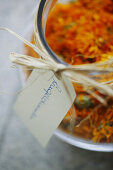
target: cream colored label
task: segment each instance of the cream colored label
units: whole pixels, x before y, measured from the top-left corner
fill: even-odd
[[[38,140],[41,144],[42,146],[46,146],[47,143],[54,132],[70,108],[75,98],[75,92],[71,82],[65,77],[63,75],[61,79],[60,79],[56,77],[52,71],[44,71],[34,70],[28,80],[24,89],[19,95],[16,102],[15,107],[14,105],[15,110],[32,133]]]

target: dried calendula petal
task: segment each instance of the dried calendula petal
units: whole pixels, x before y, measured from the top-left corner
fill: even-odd
[[[74,1],[67,4],[57,4],[49,15],[46,26],[46,32],[45,30],[46,39],[49,45],[54,52],[63,60],[69,64],[76,65],[81,65],[94,63],[98,65],[103,68],[112,67],[112,63],[110,59],[113,57],[113,12],[111,12],[113,7],[113,0],[91,0],[77,0],[79,1]],[[75,126],[73,129],[73,135],[74,135],[97,142],[107,142],[105,143],[113,142],[113,128],[112,124],[113,120],[113,98],[103,94],[100,94],[95,88],[91,88],[92,94],[87,91],[84,87],[76,83],[73,83],[77,95],[76,99],[74,103],[76,109],[75,122],[74,120]],[[112,73],[108,73],[101,76],[100,75],[95,76],[95,79],[104,84],[112,85]],[[61,127],[69,133],[69,129],[71,116],[70,110],[62,122]],[[94,98],[95,95],[98,95],[106,100],[106,105],[104,105]],[[89,66],[93,68],[93,65]],[[109,61],[109,66],[107,64]]]

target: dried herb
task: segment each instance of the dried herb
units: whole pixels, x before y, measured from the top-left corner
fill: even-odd
[[[57,4],[52,11],[49,16],[47,21],[46,30],[46,38],[50,46],[55,53],[66,62],[70,64],[77,65],[81,64],[98,62],[107,60],[108,53],[112,58],[113,54],[113,15],[112,11],[113,5],[113,0],[77,0],[79,1],[74,1],[68,4]],[[93,96],[93,94],[97,94],[101,96],[95,89],[92,89],[92,95],[87,92],[81,85],[77,84],[73,84],[77,95],[77,97],[74,103],[76,109],[76,113],[75,118],[76,116],[75,125],[73,131],[73,135],[87,139],[93,140],[95,142],[104,142],[108,143],[113,142],[113,98],[108,98],[108,96],[103,96],[106,100],[108,105],[106,106],[97,101]],[[71,116],[69,111],[64,119],[61,124],[61,126],[64,130],[68,131],[70,122],[70,118]],[[100,75],[95,77],[99,82],[106,80],[108,81],[112,80],[113,73],[105,75],[104,74],[101,78]],[[31,47],[26,46],[28,56],[30,52],[30,56],[39,57],[29,48]]]
[[[109,54],[113,57],[113,15],[112,11],[113,7],[113,0],[97,0],[99,1],[91,0],[93,1],[87,0],[79,0],[73,3],[65,4],[57,4],[50,14],[47,21],[46,30],[46,38],[49,44],[52,49],[56,54],[60,54],[62,51],[61,55],[66,57],[64,59],[67,63],[75,65],[98,62],[107,60],[107,56],[103,58],[103,54]],[[83,137],[87,139],[91,139],[96,142],[113,142],[113,99],[109,99],[109,108],[102,105],[91,96],[86,93],[83,87],[79,85],[75,84],[74,85],[77,95],[75,102],[76,112],[76,121],[75,126],[73,133],[74,134],[80,137]],[[62,123],[67,124],[67,117],[69,119],[70,111]],[[63,35],[63,41],[57,41],[57,39],[61,39]],[[56,32],[52,33],[53,28]],[[109,78],[103,77],[104,80]],[[94,94],[99,93],[95,91]],[[106,98],[108,97],[104,96]],[[77,126],[76,125],[80,125],[76,127]]]

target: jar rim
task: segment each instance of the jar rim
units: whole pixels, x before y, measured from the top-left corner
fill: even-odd
[[[40,39],[42,43],[46,50],[53,59],[57,62],[65,65],[70,65],[68,64],[59,58],[57,56],[52,50],[49,46],[46,40],[43,32],[42,23],[42,18],[45,5],[47,0],[42,0],[44,1],[40,1],[40,2],[37,15],[37,27],[39,34]]]

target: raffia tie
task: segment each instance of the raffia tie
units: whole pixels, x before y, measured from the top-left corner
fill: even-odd
[[[31,47],[40,57],[41,58],[35,58],[31,56],[20,54],[19,54],[12,52],[10,54],[10,60],[14,63],[24,66],[26,66],[30,69],[44,69],[51,70],[57,75],[63,74],[67,77],[73,82],[75,82],[83,85],[88,93],[89,93],[93,92],[89,89],[93,88],[97,89],[100,93],[105,95],[112,96],[113,96],[113,91],[112,89],[113,81],[109,82],[102,82],[100,83],[89,77],[89,73],[94,72],[100,72],[102,73],[106,71],[108,72],[112,72],[113,70],[113,59],[111,56],[107,61],[98,63],[91,64],[87,64],[72,66],[71,65],[65,66],[67,65],[57,63],[48,53],[41,50],[36,46],[25,39],[8,28],[0,27],[0,30],[8,31],[10,33],[15,36],[19,39],[25,44]],[[105,104],[106,102],[103,98],[98,95],[94,94],[93,94],[95,98],[101,102],[101,103]]]

